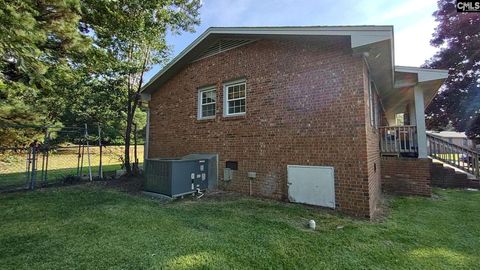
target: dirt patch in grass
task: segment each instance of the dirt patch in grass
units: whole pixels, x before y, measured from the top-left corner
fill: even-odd
[[[124,176],[117,179],[112,179],[101,181],[94,181],[90,183],[93,185],[98,186],[102,186],[107,188],[111,188],[119,191],[128,193],[134,195],[140,195],[142,194],[143,182],[143,178],[140,176],[136,176],[128,177]]]
[[[393,199],[394,197],[390,195],[384,194],[381,196],[374,214],[370,221],[373,222],[384,222],[388,217],[390,213],[390,203]]]

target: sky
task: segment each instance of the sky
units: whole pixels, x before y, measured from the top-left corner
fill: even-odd
[[[419,66],[435,53],[436,49],[428,43],[436,26],[432,13],[437,9],[436,0],[291,0],[204,0],[200,13],[201,24],[195,27],[195,33],[183,33],[179,35],[167,35],[167,43],[171,49],[171,59],[177,55],[209,27],[242,26],[303,26],[326,25],[394,25],[395,53],[395,65]],[[145,75],[147,81],[160,70],[162,66],[156,66]]]

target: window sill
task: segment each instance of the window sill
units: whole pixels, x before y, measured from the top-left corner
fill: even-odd
[[[246,114],[239,114],[237,115],[224,115],[222,120],[227,120],[225,121],[234,120],[239,120],[246,119]]]
[[[216,117],[207,117],[205,118],[198,118],[197,117],[196,122],[200,123],[205,122],[214,122],[216,119]]]

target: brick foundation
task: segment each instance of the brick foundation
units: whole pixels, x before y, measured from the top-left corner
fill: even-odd
[[[385,193],[404,195],[410,195],[431,196],[431,171],[432,161],[429,159],[409,158],[395,157],[382,157],[381,162],[382,188]]]
[[[478,180],[469,179],[466,174],[461,172],[457,172],[452,168],[447,167],[440,163],[432,162],[432,186],[436,187],[447,188],[480,188],[480,184]]]

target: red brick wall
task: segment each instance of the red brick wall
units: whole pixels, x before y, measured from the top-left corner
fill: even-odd
[[[431,175],[432,176],[431,183],[432,186],[446,188],[480,188],[479,182],[473,179],[469,179],[469,177],[464,173],[455,171],[455,169],[436,162],[432,162],[432,166]]]
[[[431,196],[431,159],[406,158],[388,157],[383,157],[381,161],[382,187],[384,192],[389,193],[403,195],[412,195]]]
[[[364,64],[361,58],[352,56],[349,39],[339,37],[326,40],[318,38],[282,40],[262,40],[191,63],[153,94],[150,103],[150,134],[149,157],[176,157],[192,153],[203,152],[219,154],[219,187],[248,194],[249,188],[248,171],[257,172],[257,177],[253,182],[253,195],[287,199],[287,165],[308,165],[331,166],[335,167],[336,207],[341,211],[358,216],[370,216],[371,209],[369,193],[376,193],[377,184],[369,185],[369,174],[372,165],[367,165],[367,144],[364,73]],[[223,118],[223,82],[245,77],[247,90],[247,112],[244,117]],[[217,87],[217,114],[214,120],[197,120],[197,87],[213,84]],[[239,161],[232,182],[223,183],[223,168],[227,160]]]
[[[370,211],[371,215],[375,215],[381,196],[382,189],[381,184],[381,175],[380,154],[380,150],[378,129],[371,124],[370,117],[370,111],[368,99],[369,99],[368,90],[366,90],[365,93],[364,101],[366,105],[365,108],[366,129],[367,149],[368,182],[369,196],[369,201]],[[370,83],[368,77],[368,71],[365,65],[364,72],[364,85],[365,89],[368,89]],[[378,119],[382,119],[383,115],[378,118]]]

